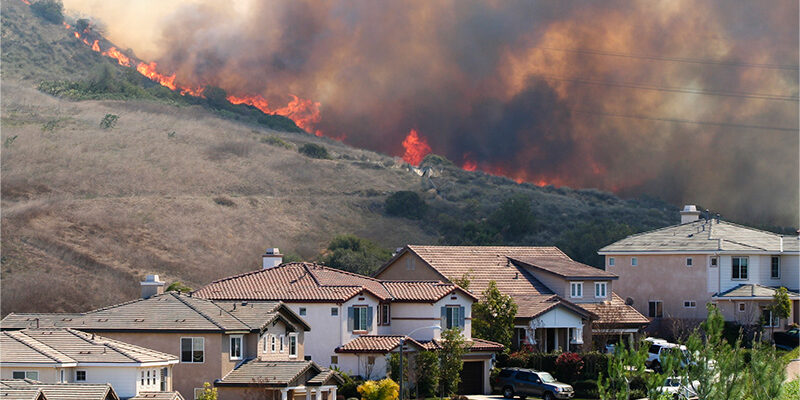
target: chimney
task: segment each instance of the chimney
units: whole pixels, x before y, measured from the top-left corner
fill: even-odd
[[[149,298],[155,295],[163,294],[165,282],[159,280],[159,275],[147,275],[144,281],[140,283],[141,287],[141,297],[145,299]]]
[[[685,205],[682,211],[680,211],[681,220],[681,224],[683,224],[695,221],[700,218],[701,212],[697,209],[695,205]]]
[[[269,269],[277,266],[282,263],[282,255],[280,253],[278,248],[268,248],[262,256],[262,269]]]

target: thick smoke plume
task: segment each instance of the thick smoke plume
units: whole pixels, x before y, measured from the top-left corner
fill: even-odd
[[[156,63],[189,86],[218,85],[237,98],[258,95],[277,108],[298,97],[318,106],[318,114],[308,119],[307,130],[401,157],[408,152],[403,143],[413,129],[419,141],[466,168],[482,170],[534,183],[599,188],[625,195],[653,194],[679,205],[684,202],[697,203],[739,219],[766,224],[798,225],[798,2],[789,0],[770,2],[769,6],[746,0],[614,2],[463,1],[412,1],[400,2],[295,0],[220,2],[205,1],[135,2],[99,0],[68,0],[66,7],[102,19],[109,39]]]

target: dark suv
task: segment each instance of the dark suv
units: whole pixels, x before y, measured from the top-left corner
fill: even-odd
[[[516,395],[523,399],[529,396],[539,396],[546,400],[559,399],[571,399],[574,395],[574,391],[571,385],[559,382],[548,373],[528,369],[516,368],[508,368],[500,371],[493,389],[501,392],[505,398],[511,399]]]

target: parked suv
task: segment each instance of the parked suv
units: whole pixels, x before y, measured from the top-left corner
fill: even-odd
[[[681,364],[685,365],[690,358],[687,350],[685,346],[671,343],[659,340],[657,342],[649,341],[651,344],[648,350],[648,358],[646,361],[646,366],[657,372],[661,372],[661,363],[668,352],[678,348],[682,354]]]
[[[515,395],[523,399],[529,396],[536,396],[541,397],[546,400],[559,399],[571,399],[574,395],[573,386],[559,382],[548,373],[528,369],[516,368],[507,368],[500,371],[493,389],[501,392],[505,398],[512,399]]]

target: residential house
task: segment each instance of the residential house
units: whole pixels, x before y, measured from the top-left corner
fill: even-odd
[[[465,278],[470,281],[469,290],[480,296],[493,280],[501,292],[512,297],[518,307],[515,323],[514,346],[530,345],[542,351],[585,349],[592,340],[623,335],[634,335],[649,323],[640,313],[623,303],[612,291],[612,285],[618,276],[606,271],[576,262],[556,247],[462,246],[431,246],[409,245],[397,251],[394,257],[379,269],[374,276],[384,280],[413,278],[449,282]]]
[[[655,319],[701,320],[706,317],[706,303],[715,303],[727,320],[747,325],[757,323],[763,319],[767,326],[782,327],[791,322],[800,323],[798,302],[800,285],[800,242],[797,236],[782,235],[732,223],[699,211],[694,205],[687,205],[681,212],[680,224],[630,236],[600,249],[598,254],[605,256],[606,269],[620,277],[614,289],[639,311]],[[782,287],[789,289],[793,312],[789,319],[780,321],[773,317],[768,308],[776,287]]]
[[[0,379],[0,398],[7,399],[15,399],[58,400],[120,400],[120,398],[116,393],[111,385],[107,383],[101,384],[77,383],[56,383],[58,384],[44,383],[29,379]]]
[[[42,328],[0,332],[0,378],[30,379],[46,383],[111,383],[119,397],[127,398],[135,396],[143,392],[171,391],[171,372],[173,365],[178,363],[178,358],[173,355],[67,328]]]
[[[180,362],[173,367],[172,386],[186,398],[193,399],[207,381],[214,384],[226,398],[241,398],[253,391],[270,392],[273,397],[285,399],[289,397],[314,393],[318,400],[335,398],[335,382],[340,377],[304,359],[305,333],[311,329],[304,320],[280,302],[260,302],[254,303],[227,301],[218,302],[173,292],[163,294],[150,283],[158,281],[157,277],[150,276],[142,287],[144,298],[80,314],[9,314],[0,324],[3,330],[23,329],[35,325],[42,327],[68,327],[167,353],[178,355]],[[243,372],[253,369],[262,371],[258,381],[242,383],[238,378]],[[283,372],[287,365],[305,372],[287,381]]]
[[[303,318],[314,328],[306,334],[305,353],[307,358],[321,365],[335,367],[347,373],[368,378],[379,378],[386,375],[388,354],[399,350],[401,341],[405,340],[408,351],[419,351],[441,339],[442,329],[459,328],[471,349],[465,357],[464,376],[475,377],[468,382],[471,386],[463,388],[465,393],[490,393],[489,376],[494,353],[502,349],[500,344],[471,338],[471,308],[476,297],[454,284],[438,281],[380,280],[312,263],[281,263],[276,249],[270,249],[264,257],[262,269],[218,280],[194,292],[193,296],[219,301],[281,301]]]

